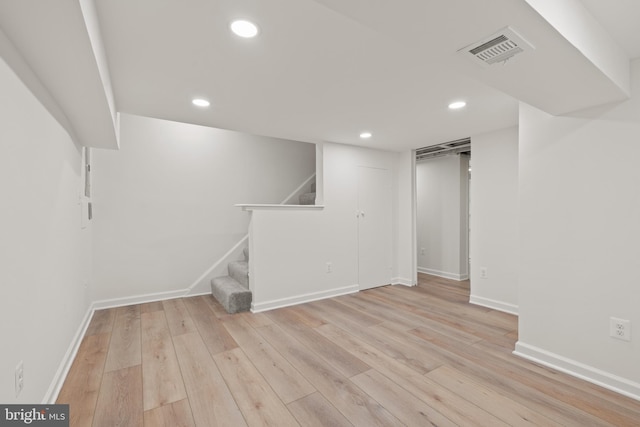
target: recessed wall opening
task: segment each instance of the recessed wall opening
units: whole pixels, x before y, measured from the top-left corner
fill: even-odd
[[[471,143],[470,137],[416,150],[416,253],[418,272],[458,280],[467,280],[469,276],[469,201],[470,175]]]

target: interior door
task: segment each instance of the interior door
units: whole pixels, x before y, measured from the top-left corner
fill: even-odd
[[[384,169],[360,166],[358,172],[358,265],[359,285],[361,290],[386,285],[391,282],[392,268],[392,207],[391,174],[388,169]]]

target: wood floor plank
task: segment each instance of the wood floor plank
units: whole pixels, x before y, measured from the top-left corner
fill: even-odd
[[[420,348],[413,343],[400,341],[396,339],[399,332],[380,327],[380,325],[368,328],[359,328],[344,322],[337,322],[337,325],[363,341],[379,349],[389,356],[422,374],[429,372],[442,364],[442,362],[437,353],[426,353]]]
[[[112,427],[116,426],[143,427],[142,378],[142,367],[139,365],[105,373],[102,382],[95,412],[95,418],[93,423],[93,427]]]
[[[485,314],[488,319],[492,319],[502,327],[510,331],[515,331],[518,327],[518,316],[511,314],[495,310],[491,310]]]
[[[315,388],[272,346],[241,317],[235,317],[224,321],[223,324],[251,361],[265,378],[284,403],[289,403],[314,392]]]
[[[358,294],[349,294],[341,299],[339,303],[349,306],[353,309],[356,309],[366,313],[375,313],[375,316],[383,320],[393,324],[396,329],[401,330],[410,330],[422,325],[422,318],[411,319],[404,316],[400,316],[396,313],[389,312],[384,304],[376,301],[372,301],[356,296]],[[361,292],[361,296],[365,296],[366,292]]]
[[[448,419],[443,415],[396,384],[375,370],[371,370],[351,378],[351,380],[375,399],[406,425],[411,426],[457,426],[454,422]]]
[[[322,325],[326,323],[324,320],[309,311],[297,306],[286,307],[286,311],[293,321],[297,323],[301,323],[311,328],[314,328]]]
[[[314,302],[313,304],[320,306],[325,310],[331,313],[338,314],[342,317],[345,317],[349,319],[353,322],[360,325],[362,327],[367,327],[376,325],[385,320],[378,317],[370,315],[360,310],[354,309],[348,305],[342,304],[340,298],[336,299],[327,299]]]
[[[266,314],[262,313],[243,312],[238,315],[243,318],[249,325],[255,328],[268,325],[273,323]]]
[[[476,306],[455,304],[445,300],[441,300],[435,301],[427,299],[410,299],[387,292],[375,294],[370,292],[371,296],[380,300],[391,306],[395,307],[401,312],[406,311],[426,318],[458,330],[477,336],[481,338],[490,337],[497,333],[504,335],[512,330],[503,327],[494,325],[483,316],[487,313],[487,309]]]
[[[83,340],[57,399],[55,403],[70,404],[70,426],[77,427],[91,426],[95,415],[95,406],[97,401],[110,339],[110,332],[94,335],[87,335]]]
[[[165,316],[164,311],[154,311],[141,314],[142,329],[150,336],[145,335],[142,341],[143,385],[143,399],[145,411],[170,403],[178,401],[187,397],[176,355]]]
[[[144,412],[144,427],[195,427],[195,425],[188,400],[186,399],[180,401],[171,403],[148,411]]]
[[[84,336],[96,335],[106,333],[111,333],[115,319],[116,315],[116,309],[108,309],[96,310],[93,315],[90,323]]]
[[[555,421],[542,415],[535,411],[496,392],[490,388],[484,386],[458,371],[447,366],[443,366],[425,375],[429,378],[434,380],[451,391],[482,408],[484,408],[494,415],[510,425],[525,426],[546,426],[553,427],[562,425]]]
[[[173,299],[169,300],[163,301],[164,312],[167,319],[168,326],[172,336],[175,336],[187,333],[196,332],[197,330],[195,325],[182,299]]]
[[[185,304],[192,318],[199,333],[212,356],[219,353],[239,347],[224,327],[221,321],[213,312],[204,298],[200,297],[184,298]]]
[[[247,425],[218,368],[212,358],[201,337],[197,332],[179,335],[174,338],[175,346],[194,420],[196,426],[205,426],[209,427],[220,426],[243,426]]]
[[[354,425],[371,426],[388,426],[403,425],[400,421],[358,387],[342,375],[335,371],[333,367],[313,351],[296,340],[277,325],[268,325],[257,329],[260,334],[283,354],[287,360],[299,370],[325,398],[329,401]]]
[[[271,426],[275,427],[298,426],[297,421],[240,348],[217,354],[214,358],[228,386],[249,426]]]
[[[150,341],[161,340],[170,340],[171,336],[164,311],[152,311],[152,312],[141,313],[141,341],[142,343]]]
[[[233,314],[229,314],[219,302],[211,295],[203,295],[196,298],[208,305],[210,309],[218,319],[224,319],[230,316],[233,316]]]
[[[145,303],[140,305],[141,312],[142,314],[147,313],[151,313],[157,311],[163,311],[164,307],[162,301],[154,301],[156,302]]]
[[[289,404],[288,407],[295,417],[301,426],[310,427],[351,427],[352,425],[331,403],[318,392],[314,393]]]
[[[133,305],[124,307],[118,308],[116,312],[116,316],[114,325],[105,368],[105,372],[108,372],[134,366],[141,364],[141,331],[140,308],[138,305]]]
[[[275,310],[269,314],[272,320],[276,321],[281,328],[297,340],[311,349],[347,378],[370,369],[369,366],[346,351],[305,325],[291,320],[288,309],[283,309]]]
[[[390,379],[452,421],[459,425],[483,427],[489,425],[494,426],[501,425],[500,421],[486,411],[438,385],[404,364],[388,356],[377,349],[359,340],[345,331],[333,325],[326,325],[317,329],[321,333],[344,348],[348,349],[366,362],[373,368]]]

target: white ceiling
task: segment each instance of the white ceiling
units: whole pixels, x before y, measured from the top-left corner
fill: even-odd
[[[458,138],[489,129],[502,128],[517,123],[517,101],[453,70],[445,58],[472,39],[463,36],[443,14],[456,15],[469,1],[443,2],[436,8],[423,1],[340,1],[356,10],[334,10],[322,1],[302,0],[229,0],[184,2],[147,0],[105,0],[97,3],[118,106],[124,112],[312,142],[325,141],[360,144],[359,133],[369,129],[375,136],[365,144],[375,147],[400,150]],[[249,18],[260,26],[260,37],[250,40],[239,39],[229,32],[229,22],[236,18]],[[192,96],[204,96],[213,103],[209,110],[200,110],[189,104]],[[464,111],[450,112],[446,105],[457,99],[466,99],[470,106]],[[470,12],[465,20],[458,20],[463,27],[472,23],[475,12]],[[495,25],[502,25],[506,19],[497,19]],[[453,36],[450,41],[441,36],[447,33]]]
[[[74,13],[46,12],[39,0],[4,0],[0,5],[0,27],[56,98],[76,127],[89,126],[88,111],[105,119],[105,100],[113,89],[116,111],[310,142],[327,141],[362,145],[391,150],[402,150],[435,144],[517,124],[517,97],[548,111],[568,111],[622,98],[620,90],[529,5],[531,0],[189,0],[58,0]],[[459,58],[455,51],[510,25],[536,46],[535,51],[515,57],[504,66],[487,71]],[[640,56],[640,36],[634,26],[639,8],[637,0],[581,0],[630,56]],[[72,58],[80,57],[84,69],[93,74],[88,92],[96,91],[96,82],[110,74],[111,85],[98,96],[81,99],[82,87],[72,85],[79,68]],[[250,19],[260,27],[260,36],[250,40],[238,38],[229,32],[229,23],[236,18]],[[94,4],[101,37],[97,44],[92,21],[79,26],[77,16],[88,17]],[[199,109],[189,103],[196,95],[211,100],[211,108]],[[469,103],[464,110],[451,111],[446,107],[451,101],[463,99]],[[66,40],[88,37],[81,50],[72,50]],[[86,45],[99,46],[102,42],[105,49],[87,60]],[[357,137],[362,130],[372,131],[374,137],[365,142]],[[104,55],[109,73],[99,66]],[[57,30],[66,37],[51,37]],[[93,103],[103,106],[94,110]]]

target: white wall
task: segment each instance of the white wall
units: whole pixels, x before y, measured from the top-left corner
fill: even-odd
[[[416,165],[417,219],[417,261],[418,271],[459,280],[467,279],[468,274],[468,234],[466,233],[468,186],[468,157],[459,155],[449,155],[420,161]]]
[[[95,153],[93,164],[94,200],[94,300],[108,300],[183,290],[192,284],[248,232],[248,214],[233,205],[240,203],[279,203],[315,172],[315,145],[137,116],[123,115],[121,119],[121,149],[117,151],[100,151]],[[200,292],[210,292],[209,284],[205,283]]]
[[[316,211],[282,210],[257,210],[252,212],[251,235],[251,286],[253,293],[254,310],[262,310],[358,290],[358,221],[356,216],[357,204],[357,166],[365,166],[389,169],[395,177],[410,175],[411,159],[406,155],[338,144],[323,143],[323,190],[325,209]],[[395,212],[411,212],[411,201],[407,194],[398,196],[399,180],[394,180],[393,198],[407,204],[398,207]],[[404,253],[410,253],[411,237],[405,227],[397,226],[407,234],[396,237],[397,246],[404,248]],[[412,282],[411,273],[406,266],[411,263],[403,261],[403,265],[394,265],[395,274],[408,274],[397,283]],[[393,228],[393,221],[406,221],[407,214],[400,217],[395,216],[388,227]],[[332,262],[332,273],[326,273],[326,262]],[[394,261],[399,261],[394,253]]]
[[[521,354],[568,370],[640,398],[640,270],[637,266],[640,258],[640,166],[640,62],[635,60],[632,69],[632,99],[617,105],[610,105],[569,117],[554,117],[522,103],[520,111],[520,205],[519,340],[516,349]],[[627,342],[609,337],[609,320],[611,316],[631,320],[632,342]]]
[[[90,228],[81,229],[80,191],[81,187],[81,149],[75,146],[68,134],[26,88],[4,61],[0,59],[0,115],[2,119],[0,130],[0,190],[3,199],[0,214],[0,257],[2,264],[0,271],[2,294],[0,301],[0,335],[3,339],[0,354],[0,403],[39,403],[49,398],[52,391],[49,387],[57,380],[60,366],[89,307],[84,291],[90,275]],[[20,360],[24,361],[24,389],[17,399],[14,390],[14,370]]]
[[[518,261],[518,127],[472,136],[471,179],[470,251],[471,265],[471,289],[470,302],[517,314],[518,308]],[[486,278],[481,278],[480,268],[486,268],[487,273]]]

